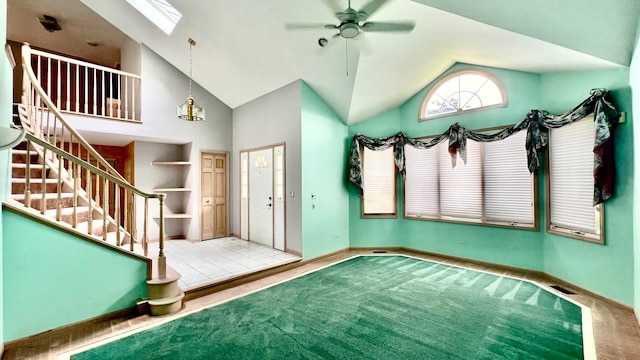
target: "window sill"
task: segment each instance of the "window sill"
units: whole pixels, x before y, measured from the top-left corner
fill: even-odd
[[[553,226],[547,228],[548,233],[562,236],[585,241],[601,245],[605,245],[604,237],[601,233],[600,235],[582,232]]]
[[[469,219],[449,217],[418,216],[414,215],[408,215],[404,214],[403,218],[409,220],[413,220],[430,221],[452,223],[456,224],[475,225],[493,227],[515,229],[529,231],[539,231],[539,228],[537,224],[514,223],[493,221],[485,221],[477,219]]]

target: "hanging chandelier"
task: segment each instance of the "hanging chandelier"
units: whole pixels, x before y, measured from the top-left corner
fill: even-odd
[[[189,95],[186,101],[181,105],[177,106],[177,117],[184,120],[189,121],[200,121],[205,120],[205,109],[197,105],[192,95],[192,47],[196,45],[196,42],[190,38],[188,39],[189,47]]]

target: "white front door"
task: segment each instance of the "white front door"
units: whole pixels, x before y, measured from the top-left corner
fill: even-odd
[[[258,242],[273,247],[273,241],[273,148],[263,150],[253,151],[249,153],[249,160],[248,164],[250,169],[249,180],[249,240]]]

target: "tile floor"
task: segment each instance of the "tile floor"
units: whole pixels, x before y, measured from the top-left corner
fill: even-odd
[[[183,290],[218,281],[239,275],[248,273],[299,260],[298,256],[280,251],[255,242],[251,242],[234,237],[225,237],[192,243],[185,240],[169,240],[165,246],[165,253],[167,257],[167,264],[182,275],[179,284]]]

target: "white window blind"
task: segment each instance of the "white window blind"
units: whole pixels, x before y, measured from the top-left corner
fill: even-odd
[[[405,185],[405,214],[409,216],[439,216],[439,199],[438,150],[439,146],[435,146],[428,149],[417,149],[410,145],[405,145],[405,164],[406,168]]]
[[[455,168],[452,168],[450,155],[447,150],[448,142],[444,141],[438,145],[439,149],[440,195],[440,208],[442,216],[478,219],[482,219],[482,153],[481,144],[471,140],[467,140],[467,162],[466,166],[459,156]]]
[[[550,197],[550,222],[552,227],[556,227],[593,234],[599,234],[599,228],[597,224],[598,208],[593,206],[594,179],[593,174],[594,158],[593,151],[595,131],[592,115],[573,124],[556,129],[550,129],[549,155]]]
[[[533,184],[533,176],[529,171],[527,165],[527,155],[525,147],[526,131],[520,131],[502,140],[484,143],[484,170],[483,175],[484,181],[485,215],[486,220],[532,224],[534,223]]]
[[[385,150],[373,151],[365,147],[362,155],[363,157],[363,213],[366,215],[375,215],[380,214],[387,215],[396,213],[395,196],[396,191],[395,180],[396,176],[393,152],[393,146]]]

